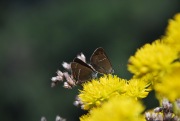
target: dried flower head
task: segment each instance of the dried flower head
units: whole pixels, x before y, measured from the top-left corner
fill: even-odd
[[[67,120],[63,118],[58,115],[57,115],[55,119],[55,121],[65,121]],[[40,118],[42,119],[39,121],[47,121],[47,120],[44,116]]]
[[[156,107],[153,111],[147,112],[145,114],[146,121],[180,121],[180,119],[173,111],[173,107],[172,103],[169,102],[169,99],[168,101],[165,97],[162,101],[162,106],[160,107]]]

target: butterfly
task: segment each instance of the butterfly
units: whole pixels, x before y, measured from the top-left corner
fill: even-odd
[[[90,80],[96,78],[98,73],[103,74],[112,74],[114,71],[110,62],[103,48],[101,47],[100,47],[96,49],[93,53],[90,58],[90,64],[85,63],[85,62],[78,58],[75,58],[71,64],[71,73],[73,77],[76,81],[76,83],[82,83],[88,81],[86,80]]]

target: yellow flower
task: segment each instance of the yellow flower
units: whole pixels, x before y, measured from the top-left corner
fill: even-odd
[[[147,97],[147,96],[151,90],[151,80],[148,80],[148,78],[135,79],[135,78],[130,80],[129,81],[126,94],[127,95],[131,97],[134,97],[136,99],[143,98]]]
[[[101,105],[103,102],[108,100],[109,98],[113,96],[120,95],[124,94],[126,92],[127,82],[126,80],[119,78],[116,76],[111,75],[109,74],[110,75],[105,75],[99,79],[95,79],[86,83],[83,84],[83,90],[80,90],[80,94],[78,96],[83,104],[82,108],[83,107],[86,111],[87,110],[93,107],[97,107]]]
[[[161,76],[162,74],[163,76],[164,72],[168,71],[171,66],[172,62],[176,59],[178,58],[177,55],[173,49],[166,44],[160,41],[161,40],[157,40],[151,44],[147,44],[145,45],[136,52],[135,55],[130,57],[128,66],[128,70],[134,74],[135,74],[136,77],[140,77],[145,75],[149,73],[151,73],[156,76],[157,75]]]
[[[122,96],[117,96],[110,99],[102,105],[103,106],[98,108],[94,108],[88,113],[90,114],[85,115],[81,117],[80,116],[80,121],[145,121],[145,118],[140,114],[143,112],[144,108],[141,102],[138,101],[133,98]]]
[[[176,65],[178,66],[173,67],[172,71],[168,73],[161,78],[161,82],[160,83],[156,83],[154,87],[156,92],[157,92],[158,96],[159,96],[159,95],[167,98],[171,101],[175,101],[178,98],[180,98],[180,63],[178,64]]]
[[[173,48],[174,49],[176,49],[179,53],[180,51],[180,13],[179,13],[175,15],[174,19],[169,20],[169,23],[167,28],[165,38],[164,36],[163,41]]]

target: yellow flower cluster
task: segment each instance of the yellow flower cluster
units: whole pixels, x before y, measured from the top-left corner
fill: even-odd
[[[147,74],[152,73],[154,76],[161,75],[167,71],[171,68],[171,65],[174,60],[178,58],[176,53],[175,50],[168,45],[159,40],[156,40],[155,42],[151,44],[147,44],[145,45],[136,52],[135,55],[130,57],[128,67],[129,71],[133,73],[135,75],[133,76],[140,77],[144,76]]]
[[[141,102],[138,101],[133,98],[122,96],[117,96],[110,99],[101,106],[103,107],[97,108],[93,108],[88,115],[83,115],[85,116],[80,117],[80,121],[145,121],[144,117],[140,114],[143,112],[144,108],[144,107]]]
[[[167,28],[166,34],[161,40],[157,40],[151,44],[147,44],[145,45],[136,52],[135,55],[130,57],[128,67],[129,71],[133,73],[135,78],[143,78],[144,76],[151,75],[150,79],[151,79],[154,88],[157,94],[167,98],[172,101],[177,100],[175,99],[180,98],[180,70],[180,19],[180,14],[177,14],[174,19],[169,21],[169,24]]]
[[[165,75],[161,78],[159,79],[161,79],[161,83],[158,83],[154,85],[154,87],[158,94],[160,94],[160,96],[165,96],[172,102],[176,100],[178,98],[180,98],[180,63],[178,67],[178,64],[176,68],[175,66],[174,69],[169,73]]]
[[[150,82],[146,81],[146,79],[141,79],[143,80],[137,79],[132,79],[128,81],[124,79],[122,79],[114,75],[114,76],[110,74],[109,75],[105,75],[99,79],[96,79],[83,84],[83,90],[80,90],[80,94],[78,96],[83,104],[83,109],[88,110],[94,107],[98,107],[102,105],[104,102],[108,100],[112,97],[121,95],[128,96],[132,97],[136,99],[141,98],[145,98],[148,94],[151,89],[149,88]]]
[[[117,95],[122,94],[126,92],[126,84],[127,86],[126,80],[118,78],[117,76],[109,75],[104,75],[104,76],[99,79],[100,80],[95,79],[86,83],[83,84],[83,90],[81,90],[79,95],[78,96],[81,100],[83,103],[83,107],[86,111],[87,110],[93,107],[100,106],[102,102],[106,101],[111,97]]]
[[[163,41],[173,48],[174,49],[176,49],[180,54],[180,13],[178,14],[176,14],[173,20],[172,18],[169,22],[169,24],[167,28],[165,38],[164,36]]]
[[[170,20],[169,25],[167,29],[166,35],[162,38],[153,42],[152,44],[145,44],[142,48],[138,49],[134,56],[129,57],[128,70],[134,74],[133,78],[129,80],[122,79],[117,76],[109,74],[110,75],[105,75],[98,79],[94,79],[83,84],[83,88],[78,96],[84,110],[89,110],[88,114],[81,117],[80,120],[83,121],[107,121],[111,120],[116,121],[137,121],[146,120],[140,115],[144,109],[139,99],[147,97],[147,96],[152,89],[154,89],[157,95],[161,97],[167,97],[170,101],[174,101],[178,98],[180,98],[180,14],[177,14],[173,20]]]
[[[151,83],[149,82],[147,78],[143,78],[145,79],[133,79],[129,80],[129,81],[126,93],[127,96],[134,97],[136,99],[140,98],[144,98],[147,97],[147,96],[151,90],[151,86],[150,88]]]

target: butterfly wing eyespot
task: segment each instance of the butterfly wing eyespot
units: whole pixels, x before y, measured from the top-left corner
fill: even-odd
[[[96,71],[102,74],[109,74],[114,72],[114,69],[113,71],[112,66],[103,48],[101,47],[100,47],[96,49],[92,55],[90,59],[91,64]]]

